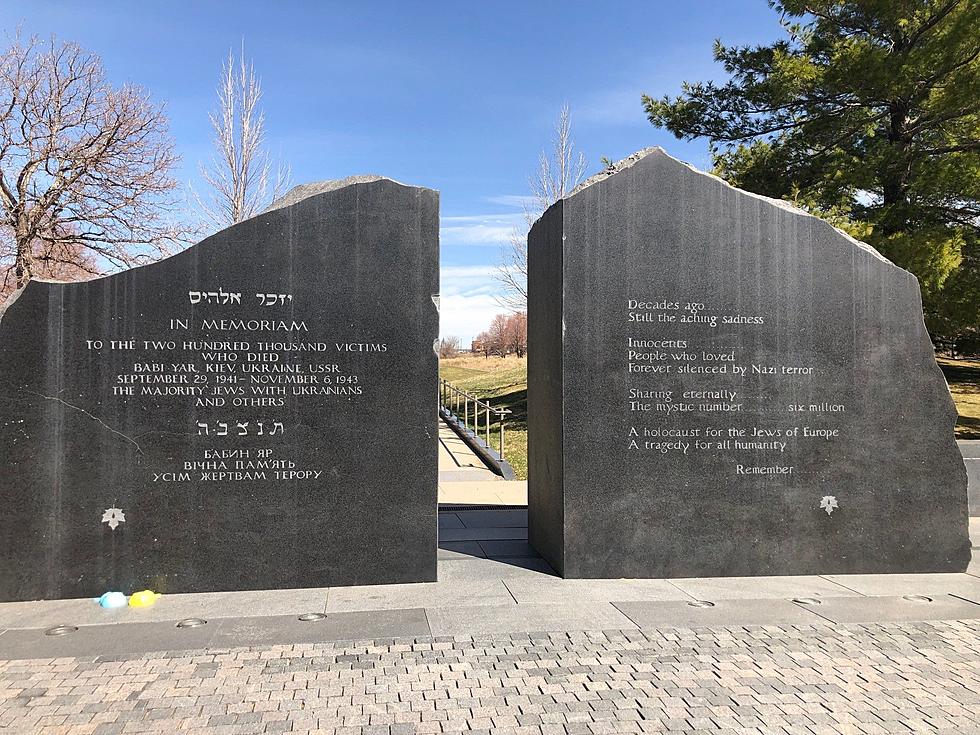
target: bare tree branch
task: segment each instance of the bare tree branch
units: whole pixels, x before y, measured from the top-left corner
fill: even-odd
[[[39,239],[32,244],[31,257],[33,268],[32,278],[61,281],[73,281],[84,280],[101,275],[105,269],[96,262],[97,252],[76,241],[68,230],[60,229],[55,237]],[[11,228],[0,229],[0,302],[17,288],[16,277],[16,264],[18,247]]]
[[[569,106],[565,103],[561,108],[554,132],[551,151],[540,152],[537,171],[529,178],[530,199],[524,205],[524,231],[515,228],[501,254],[501,260],[494,273],[494,278],[504,287],[504,293],[498,300],[504,307],[516,312],[524,312],[527,306],[527,232],[548,207],[569,194],[584,179],[587,163],[583,153],[577,152],[571,134],[571,122]]]
[[[223,64],[217,92],[218,109],[210,114],[215,152],[209,166],[200,165],[200,175],[212,191],[207,200],[193,192],[199,208],[212,227],[222,228],[254,216],[285,192],[290,174],[288,168],[279,163],[275,165],[264,147],[265,138],[264,115],[259,105],[262,95],[261,86],[252,64],[245,61],[244,44],[237,62],[231,51]]]
[[[188,228],[174,222],[177,183],[170,174],[178,160],[162,108],[153,105],[144,91],[130,84],[116,89],[106,81],[100,58],[71,43],[42,42],[35,37],[23,43],[19,37],[0,56],[0,226],[14,243],[13,270],[16,287],[22,287],[35,273],[38,262],[71,261],[82,273],[105,272],[90,256],[106,261],[110,267],[123,267],[167,255],[187,240]],[[60,257],[52,255],[56,242],[61,244]],[[39,243],[48,243],[47,250],[38,250]]]

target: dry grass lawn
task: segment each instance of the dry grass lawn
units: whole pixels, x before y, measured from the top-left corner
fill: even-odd
[[[956,427],[956,437],[962,439],[980,439],[980,359],[951,359],[939,357],[938,362],[945,375],[959,415]]]
[[[469,392],[486,401],[495,408],[506,408],[512,411],[505,423],[505,458],[512,466],[518,479],[527,480],[527,359],[513,356],[485,358],[481,355],[464,354],[454,358],[440,360],[440,376],[448,380],[461,389]],[[496,424],[491,422],[491,439],[496,442]]]

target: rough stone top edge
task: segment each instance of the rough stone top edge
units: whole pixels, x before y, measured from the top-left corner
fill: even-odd
[[[339,190],[349,186],[380,181],[388,181],[409,188],[426,188],[403,183],[389,177],[375,174],[360,174],[338,179],[304,183],[294,186],[282,196],[274,201],[265,209],[256,216],[294,205],[308,198],[321,194]]]
[[[12,292],[2,301],[0,301],[0,321],[2,321],[5,313],[20,297],[26,289],[26,285]]]
[[[661,154],[679,163],[683,162],[673,158],[660,146],[651,146],[639,150],[605,168],[601,171],[589,177],[576,186],[566,197],[569,198],[588,188],[605,180],[631,167],[651,154]]]
[[[574,189],[566,198],[570,198],[586,189],[630,168],[649,156],[654,155],[661,156],[677,164],[685,167],[696,174],[717,181],[726,187],[746,196],[761,200],[793,214],[815,219],[829,226],[853,244],[884,262],[899,268],[872,246],[855,238],[848,233],[815,215],[784,200],[769,197],[738,188],[721,178],[709,172],[703,171],[688,163],[668,154],[661,146],[652,146],[637,151],[585,180]]]
[[[289,207],[313,196],[342,189],[349,186],[380,181],[389,181],[403,187],[425,189],[429,188],[404,183],[383,175],[368,174],[348,176],[342,179],[330,180],[300,184],[293,187],[284,195],[270,204],[266,209],[252,217],[257,217],[273,211]],[[142,264],[116,272],[79,280],[69,281],[46,278],[32,278],[31,282],[61,285],[70,285],[106,279],[130,271],[153,266],[177,256],[194,248],[214,235],[242,223],[235,223],[201,239],[185,248],[160,260]],[[0,302],[0,320],[8,308],[15,302],[26,288],[26,286],[11,293],[7,298]]]
[[[97,276],[71,281],[62,280],[51,278],[33,278],[24,286],[11,292],[6,298],[0,301],[0,321],[2,321],[6,311],[18,300],[32,283],[38,283],[60,285],[66,285],[68,286],[110,278],[118,273],[110,273],[103,275]],[[146,267],[154,263],[147,263],[142,265],[136,266],[127,270]]]

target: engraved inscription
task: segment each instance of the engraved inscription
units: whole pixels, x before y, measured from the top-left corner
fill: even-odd
[[[168,318],[157,335],[131,335],[121,340],[84,339],[84,348],[96,355],[122,356],[124,369],[111,375],[111,397],[120,401],[148,397],[156,403],[177,402],[191,406],[194,419],[185,429],[196,441],[193,456],[173,458],[171,466],[146,469],[148,483],[206,483],[320,479],[325,471],[323,466],[304,466],[278,443],[291,431],[288,410],[291,401],[314,402],[328,412],[332,401],[356,402],[371,394],[355,365],[367,359],[385,359],[388,343],[353,334],[315,334],[318,327],[292,312],[302,309],[291,293],[255,293],[256,304],[264,308],[288,307],[288,318],[259,319],[212,316],[206,311],[242,308],[243,291],[220,288],[187,291],[187,302],[204,311],[196,318]],[[262,447],[234,448],[257,438],[269,443]],[[192,330],[207,337],[181,336]],[[295,334],[289,337],[273,336],[280,331]]]
[[[630,331],[623,348],[627,379],[623,405],[632,417],[624,441],[629,452],[689,456],[714,452],[727,459],[728,473],[741,477],[795,476],[800,471],[794,458],[811,443],[839,441],[842,437],[840,422],[834,419],[846,412],[846,405],[834,396],[786,404],[770,397],[781,395],[771,381],[797,386],[799,394],[810,395],[817,369],[803,360],[774,361],[770,355],[754,354],[738,334],[768,324],[768,315],[726,311],[707,302],[687,299],[639,296],[626,299],[624,317]],[[738,415],[738,423],[727,423],[725,417]]]

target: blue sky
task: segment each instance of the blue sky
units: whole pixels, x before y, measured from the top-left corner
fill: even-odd
[[[166,106],[182,161],[179,179],[200,187],[196,167],[210,156],[208,116],[222,59],[243,42],[263,83],[269,149],[291,166],[293,184],[369,172],[441,190],[443,333],[470,339],[502,310],[495,298],[500,289],[490,275],[512,227],[522,221],[519,204],[540,150],[548,146],[560,105],[570,104],[575,143],[587,156],[590,174],[601,167],[600,156],[618,159],[653,144],[702,168],[709,164],[705,142],[684,143],[647,123],[638,96],[675,93],[683,80],[718,79],[723,72],[710,58],[714,38],[733,43],[767,42],[781,35],[776,14],[761,0],[715,0],[624,2],[311,2],[50,2],[46,0],[0,0],[0,22],[9,35],[19,25],[23,34],[56,35],[100,54],[112,80],[138,82]]]

